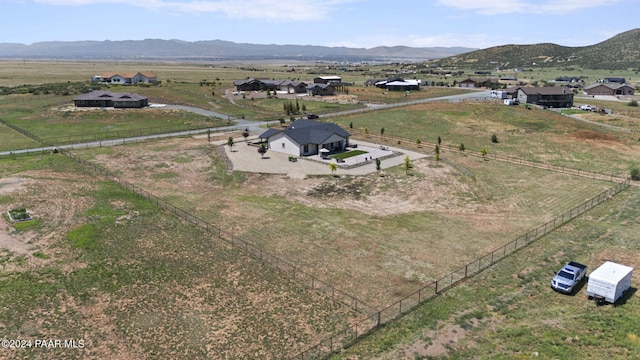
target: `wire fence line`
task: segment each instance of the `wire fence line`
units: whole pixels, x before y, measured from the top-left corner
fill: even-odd
[[[548,164],[527,160],[517,157],[495,152],[483,154],[482,151],[477,151],[465,149],[463,152],[458,146],[442,143],[438,144],[434,142],[424,141],[417,143],[417,139],[411,139],[394,135],[374,135],[363,129],[349,129],[350,132],[355,133],[355,135],[368,141],[373,141],[382,142],[391,146],[407,148],[421,152],[427,152],[425,148],[435,149],[437,144],[441,152],[456,152],[471,156],[497,160],[510,163],[577,176],[593,179],[617,182],[622,182],[627,181],[628,177],[613,173],[607,174],[583,170]]]
[[[304,360],[323,358],[331,354],[351,346],[357,339],[384,324],[400,317],[426,301],[434,298],[464,281],[471,278],[510,255],[534,242],[598,205],[606,201],[629,187],[629,179],[619,183],[546,223],[541,225],[504,245],[456,269],[439,279],[424,286],[400,300],[382,309],[371,314],[357,323],[342,331],[328,338],[324,339],[317,344],[290,358]]]
[[[264,250],[248,241],[232,234],[183,209],[179,208],[139,187],[130,183],[119,177],[112,172],[67,151],[61,151],[62,154],[75,161],[82,166],[121,185],[126,189],[150,201],[160,208],[199,227],[224,244],[270,266],[284,275],[294,280],[305,288],[318,291],[329,297],[332,301],[342,303],[360,314],[367,315],[377,311],[375,307],[340,289],[335,286],[308,273],[289,261],[268,251]]]

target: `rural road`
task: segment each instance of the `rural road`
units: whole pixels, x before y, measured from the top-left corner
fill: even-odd
[[[173,105],[155,104],[154,107],[172,109],[178,109],[195,113],[205,116],[223,119],[228,119],[236,124],[208,129],[201,129],[185,131],[181,131],[159,134],[116,139],[94,141],[71,144],[5,151],[0,151],[0,156],[28,154],[50,152],[56,149],[70,150],[83,148],[109,146],[119,145],[157,139],[195,135],[207,133],[208,131],[215,132],[238,131],[236,130],[248,129],[251,135],[257,135],[264,131],[263,126],[270,124],[278,124],[279,120],[257,122],[238,118],[232,118],[228,115],[200,108],[181,105]],[[352,114],[411,105],[436,101],[458,101],[489,98],[490,94],[489,90],[480,92],[471,92],[464,94],[433,98],[416,100],[394,104],[376,105],[364,108],[331,113],[321,115],[325,117],[342,116]]]

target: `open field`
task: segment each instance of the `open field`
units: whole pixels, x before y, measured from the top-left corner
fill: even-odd
[[[0,313],[0,330],[6,339],[84,339],[85,349],[66,349],[0,350],[1,358],[116,358],[120,359],[157,358],[249,358],[282,359],[346,326],[356,314],[318,294],[299,288],[288,279],[261,263],[228,250],[216,240],[114,184],[97,178],[59,154],[0,161],[0,205],[2,209],[25,206],[37,220],[13,227],[2,218],[0,232],[0,307],[11,310]]]
[[[329,282],[375,307],[383,307],[398,300],[419,287],[482,255],[574,207],[611,186],[609,182],[599,182],[498,162],[486,162],[479,158],[451,154],[446,161],[418,160],[409,176],[400,169],[389,170],[384,176],[345,177],[333,180],[322,177],[298,180],[278,175],[244,174],[230,185],[222,186],[213,179],[225,170],[214,168],[222,164],[202,139],[178,139],[174,140],[105,149],[81,150],[79,154],[114,172],[124,179],[214,224],[261,248],[293,261],[305,271]],[[468,229],[474,229],[474,237],[468,237]]]
[[[54,353],[59,358],[203,358],[285,358],[337,333],[363,317],[319,292],[303,289],[290,277],[257,260],[240,255],[196,227],[160,210],[153,204],[75,164],[61,154],[0,159],[0,206],[29,208],[37,220],[13,225],[0,218],[0,303],[10,311],[0,313],[0,329],[10,338],[83,338],[87,343],[86,349]],[[282,175],[229,172],[219,149],[200,136],[74,151],[76,155],[113,172],[118,177],[254,245],[292,263],[301,270],[380,309],[612,187],[612,183],[444,150],[438,162],[430,158],[414,161],[412,170],[393,168],[363,176],[310,176],[299,180]],[[335,358],[380,359],[439,357],[465,358],[514,357],[585,358],[592,353],[637,358],[638,281],[634,278],[634,292],[619,306],[593,309],[583,296],[561,296],[548,289],[549,274],[568,259],[583,261],[592,269],[608,258],[634,266],[640,258],[638,243],[638,191],[633,187],[468,281],[364,338]],[[483,102],[440,102],[331,119],[347,129],[353,124],[353,139],[405,147],[431,154],[437,137],[453,149],[463,142],[468,150],[503,154],[537,162],[625,177],[640,158],[640,140],[637,133],[609,130],[548,111]],[[282,110],[282,99],[244,99],[240,107],[222,96],[234,77],[313,77],[311,68],[293,75],[275,64],[267,69],[216,68],[201,64],[120,64],[125,71],[153,71],[165,79],[159,87],[126,88],[164,102],[195,105],[236,116],[260,119]],[[79,136],[111,126],[134,132],[154,122],[189,123],[199,121],[182,113],[151,112],[62,112],[71,97],[47,95],[15,95],[0,97],[3,118],[40,136]],[[355,86],[349,93],[375,102],[404,102],[405,93],[391,93],[387,101],[380,90]],[[13,62],[8,70],[0,70],[0,83],[19,80],[20,62]],[[350,104],[314,103],[307,109],[319,113],[350,108]],[[90,74],[113,70],[118,64],[84,64],[78,68]],[[458,89],[430,88],[408,96],[451,95]],[[47,358],[51,351],[11,352],[8,357]],[[62,82],[71,65],[45,70],[51,78]],[[0,139],[27,147],[32,140],[2,133]],[[360,82],[371,74],[347,73],[344,80]],[[628,120],[610,123],[633,129],[634,111]],[[578,336],[565,336],[574,325],[582,328]],[[240,134],[223,133],[213,137],[219,141]],[[38,82],[32,74],[23,79]],[[490,142],[494,133],[500,142]]]
[[[637,325],[640,321],[639,278],[634,274],[631,291],[615,306],[608,305],[599,307],[585,295],[586,284],[573,296],[559,294],[550,289],[549,284],[554,271],[567,261],[576,260],[587,264],[591,271],[608,259],[636,267],[640,260],[640,214],[637,204],[640,199],[640,190],[631,188],[568,225],[541,239],[526,249],[504,260],[475,278],[451,290],[417,309],[403,318],[376,331],[333,359],[515,359],[603,359],[608,358],[631,359],[640,358],[640,333]]]
[[[369,134],[368,139],[377,139],[384,142],[384,137],[380,137],[379,129],[385,127],[385,135],[393,135],[405,138],[412,143],[419,139],[423,142],[435,143],[440,135],[443,144],[458,148],[462,142],[468,150],[479,151],[485,147],[490,154],[496,153],[548,164],[615,175],[628,176],[629,168],[639,163],[640,155],[640,133],[634,132],[616,131],[580,122],[550,111],[513,106],[505,106],[496,102],[477,103],[473,102],[454,103],[438,102],[336,118],[331,120],[346,128],[351,124],[361,135],[364,128],[368,128]],[[492,143],[491,135],[495,133],[500,143]],[[628,129],[636,129],[632,125]]]

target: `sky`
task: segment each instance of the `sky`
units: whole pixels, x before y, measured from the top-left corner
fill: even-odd
[[[584,46],[596,44],[622,32],[640,27],[640,0],[409,0],[401,1],[379,0],[94,0],[0,0],[0,43],[14,43],[29,44],[45,41],[176,39],[187,41],[214,40],[219,39],[238,43],[312,45],[370,48],[378,46],[453,47],[485,48],[509,44],[530,44],[550,42],[565,46]]]

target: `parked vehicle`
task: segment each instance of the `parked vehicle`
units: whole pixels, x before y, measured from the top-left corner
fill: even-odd
[[[517,99],[505,99],[504,102],[505,105],[519,105],[519,100]]]
[[[557,291],[568,294],[572,293],[576,285],[580,283],[583,279],[586,274],[587,270],[587,266],[577,262],[570,261],[559,271],[555,275],[551,281],[551,288]]]
[[[593,111],[596,109],[590,105],[583,105],[579,107],[581,108],[579,109],[586,111]]]
[[[308,114],[307,117],[307,119],[318,119],[319,117],[318,115],[314,114]]]
[[[607,261],[590,274],[586,293],[590,299],[595,299],[598,304],[602,304],[606,302],[614,304],[630,287],[633,268],[631,267]]]

